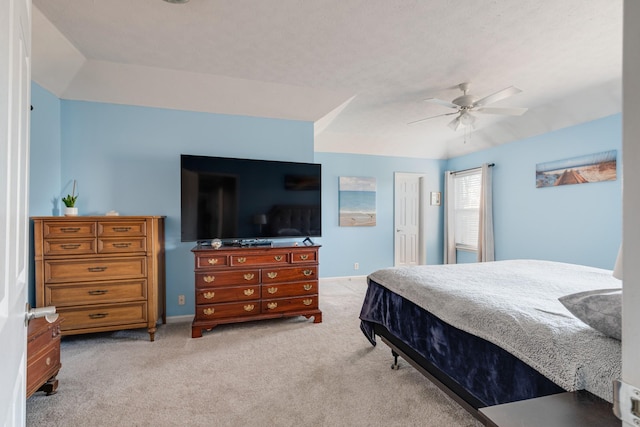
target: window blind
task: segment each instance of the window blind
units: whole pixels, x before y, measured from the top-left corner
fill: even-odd
[[[454,209],[454,221],[455,227],[454,231],[456,248],[466,250],[477,250],[479,227],[479,213],[480,201],[481,179],[482,170],[478,168],[454,175],[454,195],[455,200]]]

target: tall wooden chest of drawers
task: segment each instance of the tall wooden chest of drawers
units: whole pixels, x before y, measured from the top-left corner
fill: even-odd
[[[146,328],[153,342],[157,323],[160,318],[166,324],[165,295],[164,218],[156,216],[77,216],[73,217],[32,217],[34,229],[35,281],[37,307],[55,306],[59,314],[65,319],[61,327],[62,335],[140,328]]]
[[[192,325],[192,338],[202,337],[202,329],[209,330],[220,324],[294,316],[314,317],[314,323],[320,323],[323,317],[318,304],[318,246],[282,247],[225,247],[218,249],[207,247],[197,247],[192,250],[195,256],[195,316]]]

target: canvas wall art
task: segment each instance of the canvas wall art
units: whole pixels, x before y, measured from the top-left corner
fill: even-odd
[[[617,178],[617,150],[612,150],[578,157],[537,164],[536,167],[536,188],[575,184],[605,181],[615,181]]]
[[[371,177],[339,177],[339,226],[376,226],[376,179]]]

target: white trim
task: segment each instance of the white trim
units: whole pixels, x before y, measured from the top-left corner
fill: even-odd
[[[165,323],[169,324],[184,323],[193,321],[194,315],[192,314],[190,315],[169,316],[168,316]]]

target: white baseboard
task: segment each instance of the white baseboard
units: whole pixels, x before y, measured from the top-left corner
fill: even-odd
[[[182,323],[190,322],[193,320],[194,316],[193,314],[189,315],[169,316],[168,316],[166,320],[167,320],[167,324]]]

